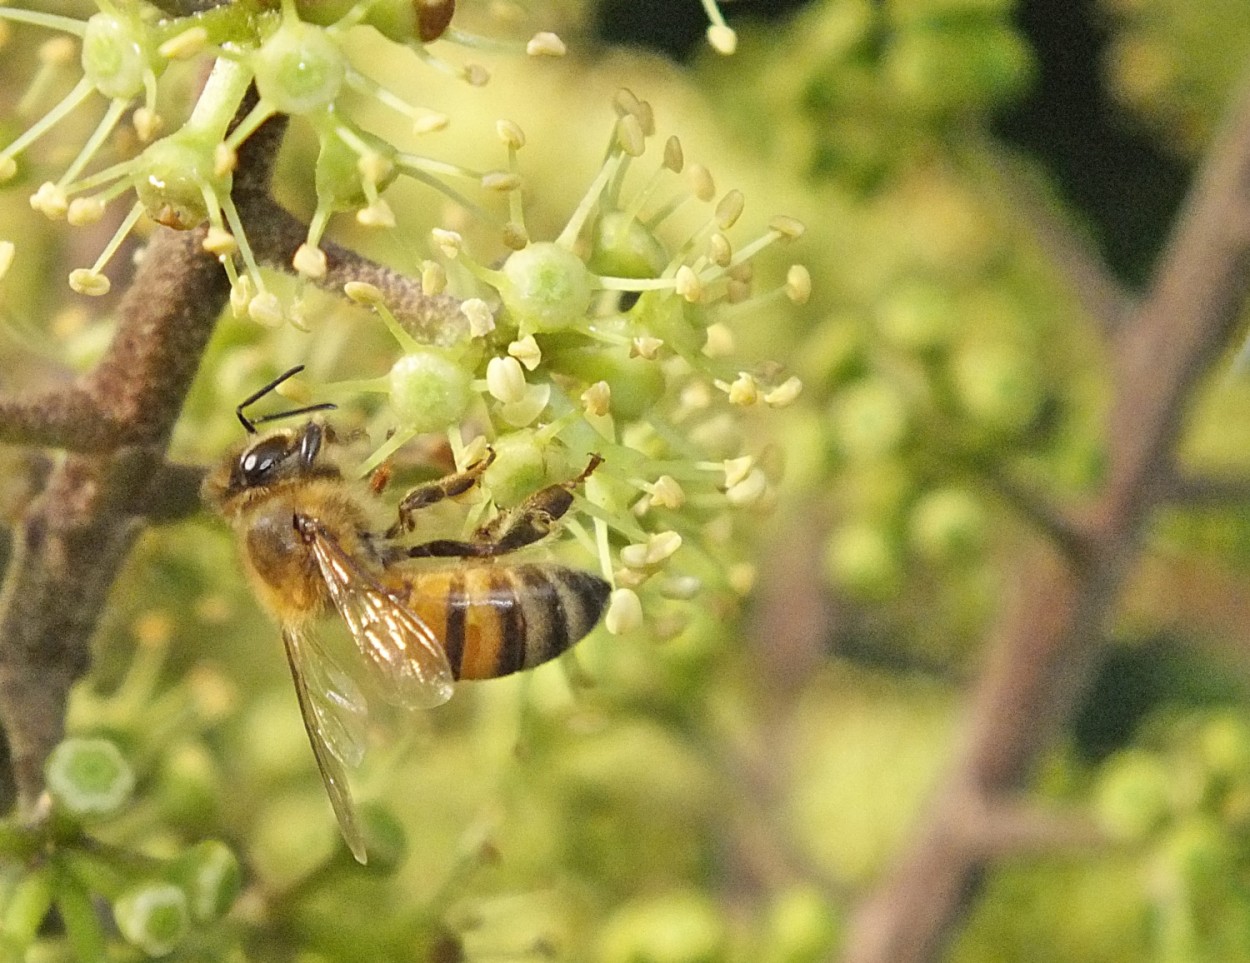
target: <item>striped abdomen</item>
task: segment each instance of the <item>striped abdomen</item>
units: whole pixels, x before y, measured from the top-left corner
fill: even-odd
[[[451,568],[410,574],[408,581],[408,605],[441,639],[456,679],[487,679],[534,667],[561,654],[593,629],[605,608],[610,589],[607,581],[587,572],[554,564],[529,563],[513,565],[485,564],[461,564]]]

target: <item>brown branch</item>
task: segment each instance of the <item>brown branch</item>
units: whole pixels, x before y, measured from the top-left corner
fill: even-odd
[[[43,761],[62,736],[68,689],[89,663],[88,644],[114,580],[147,515],[156,506],[175,512],[186,497],[186,471],[165,465],[164,450],[216,320],[228,298],[228,281],[216,259],[202,251],[203,230],[179,233],[163,229],[156,234],[132,284],[119,305],[120,327],[100,363],[71,390],[86,396],[108,424],[125,424],[121,434],[134,442],[100,454],[70,454],[54,469],[42,493],[30,503],[15,527],[11,558],[0,594],[0,723],[5,739],[0,751],[0,811],[15,801],[27,811],[41,793]],[[236,183],[245,197],[267,186],[284,124],[273,121],[250,139],[240,152]],[[156,487],[180,479],[182,492],[166,504]]]
[[[1160,501],[1184,507],[1221,507],[1250,504],[1250,477],[1220,477],[1188,474],[1174,471],[1167,474],[1160,484]]]
[[[321,241],[321,247],[326,256],[327,270],[326,276],[315,281],[318,287],[343,297],[343,286],[350,281],[370,283],[382,291],[386,304],[418,340],[430,343],[448,343],[464,339],[469,324],[461,309],[461,300],[447,295],[426,295],[419,281],[330,241]],[[269,267],[293,274],[292,260],[298,247],[307,240],[308,226],[267,196],[258,196],[250,201],[250,217],[246,224],[248,237],[259,260]]]
[[[1090,517],[1089,555],[1080,571],[1050,551],[1037,551],[1018,571],[1015,603],[1006,611],[990,662],[977,684],[962,751],[936,794],[912,842],[894,868],[859,909],[848,941],[846,958],[854,963],[910,963],[935,959],[976,890],[989,861],[983,851],[969,842],[958,810],[967,799],[1008,797],[1019,791],[1035,763],[1069,717],[1097,662],[1097,641],[1135,551],[1145,521],[1163,493],[1161,483],[1170,470],[1181,419],[1195,383],[1231,335],[1250,286],[1250,101],[1247,97],[1198,176],[1147,297],[1116,339],[1116,392],[1108,430],[1109,480]]]

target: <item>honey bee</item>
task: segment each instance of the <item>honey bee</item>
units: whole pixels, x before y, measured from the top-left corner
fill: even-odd
[[[234,528],[245,568],[258,598],[279,623],[303,721],[342,835],[359,863],[368,859],[346,775],[363,757],[368,698],[311,629],[319,616],[336,609],[359,653],[366,687],[383,700],[406,709],[433,707],[450,698],[455,680],[493,678],[534,667],[562,653],[596,627],[611,587],[597,575],[551,562],[508,560],[505,556],[548,535],[572,504],[572,492],[601,462],[597,455],[575,479],[542,489],[460,541],[443,539],[413,545],[406,542],[423,507],[470,490],[491,462],[493,452],[466,469],[412,489],[399,504],[397,521],[379,533],[374,527],[377,492],[349,481],[333,458],[336,437],[331,426],[314,417],[298,427],[259,436],[257,424],[327,410],[333,405],[314,405],[253,419],[245,411],[303,368],[298,365],[244,400],[235,411],[252,441],[227,457],[204,481],[203,498]],[[419,559],[455,559],[430,566]]]

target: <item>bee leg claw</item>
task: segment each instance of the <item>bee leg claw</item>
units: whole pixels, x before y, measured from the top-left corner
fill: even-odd
[[[386,537],[394,538],[415,528],[414,515],[418,510],[448,498],[453,498],[465,493],[476,485],[481,476],[494,460],[496,452],[488,447],[484,456],[465,470],[447,475],[442,478],[417,486],[407,493],[398,506],[398,521],[385,533]]]

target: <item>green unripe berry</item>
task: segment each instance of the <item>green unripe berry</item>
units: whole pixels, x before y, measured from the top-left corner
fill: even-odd
[[[443,430],[462,419],[473,398],[470,372],[438,349],[429,348],[401,356],[389,372],[389,398],[391,406],[404,426],[420,433]]]
[[[974,343],[965,346],[952,358],[951,376],[956,396],[963,410],[983,428],[998,431],[1022,431],[1036,419],[1044,400],[1044,389],[1038,375],[1036,362],[1023,352],[1012,346],[998,343]]]
[[[484,474],[484,482],[496,503],[506,506],[515,505],[547,484],[548,468],[544,447],[540,445],[531,431],[522,430],[501,436],[494,441],[492,446],[495,453],[495,459]]]
[[[535,242],[509,256],[503,266],[504,281],[499,285],[499,292],[507,311],[517,323],[522,336],[530,333],[566,330],[583,322],[594,292],[593,276],[583,261],[570,251],[552,242]]]
[[[217,141],[186,128],[151,144],[139,158],[135,176],[135,190],[148,215],[161,224],[179,230],[191,230],[207,220],[209,212],[205,195],[205,188],[218,197],[228,196],[232,183],[231,173],[218,175],[214,157]]]
[[[595,224],[589,263],[592,270],[601,275],[634,278],[656,278],[669,261],[667,251],[652,232],[639,222],[637,218],[621,211],[613,211],[600,218]]]
[[[902,445],[908,435],[911,417],[907,400],[901,390],[887,379],[877,376],[870,376],[850,385],[835,399],[832,412],[832,424],[835,441],[849,458],[868,460],[888,455]]]
[[[1170,788],[1171,777],[1163,761],[1157,756],[1140,751],[1127,751],[1116,756],[1107,763],[1096,792],[1094,807],[1098,821],[1108,833],[1123,839],[1143,839],[1161,824],[1171,813],[1172,805]]]
[[[852,595],[865,600],[883,601],[895,596],[901,587],[903,578],[902,564],[895,543],[883,529],[867,523],[850,523],[835,531],[829,540],[825,558],[826,572],[833,583]]]
[[[189,931],[190,921],[186,895],[182,889],[172,883],[151,881],[132,886],[115,901],[113,910],[118,929],[126,941],[154,957],[167,955],[175,949]]]
[[[202,924],[219,918],[229,911],[242,887],[242,872],[238,859],[229,847],[217,840],[207,840],[192,846],[174,861],[169,870],[169,878],[185,893],[190,917],[194,922]]]
[[[130,797],[135,782],[133,772],[114,743],[104,739],[69,738],[58,745],[49,756],[45,769],[48,791],[61,809],[78,818],[96,818],[108,816],[118,812]]]
[[[984,544],[987,526],[985,513],[978,499],[966,489],[951,488],[931,492],[918,501],[912,512],[909,524],[909,535],[912,544],[920,555],[930,561],[941,563],[966,560],[977,555]]]
[[[296,115],[312,113],[330,106],[338,95],[346,74],[346,57],[336,41],[325,29],[297,20],[288,19],[253,53],[252,62],[257,88],[262,98],[282,113]]]
[[[101,11],[88,19],[82,43],[81,62],[84,75],[101,94],[112,99],[129,100],[144,92],[144,75],[153,71],[161,62],[149,32],[141,21]]]
[[[607,922],[600,937],[598,959],[603,963],[716,963],[723,958],[727,936],[726,922],[715,904],[704,894],[692,891],[679,891],[633,902],[617,910]]]

